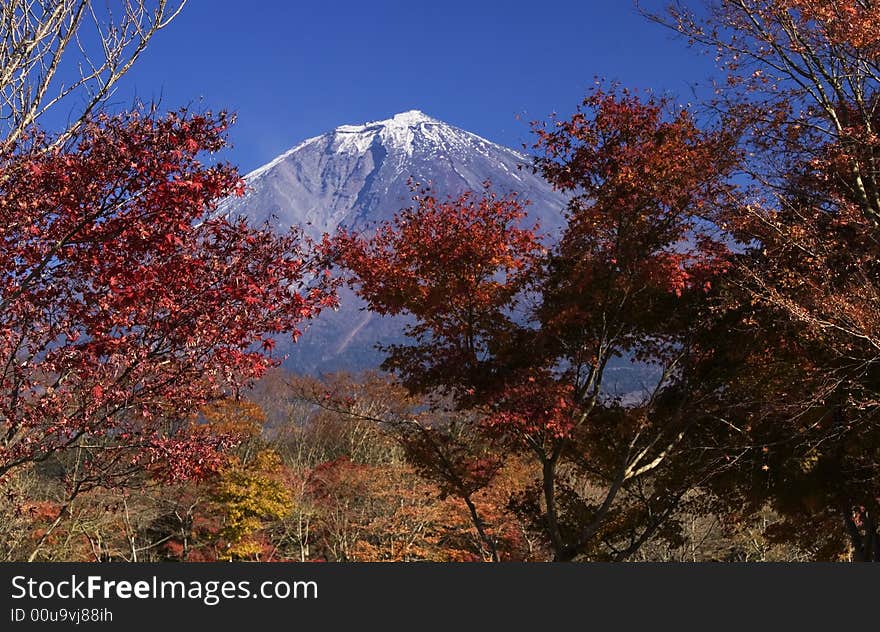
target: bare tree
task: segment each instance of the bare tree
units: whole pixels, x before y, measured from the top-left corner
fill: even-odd
[[[71,107],[68,123],[57,142],[65,141],[92,112],[112,95],[114,86],[136,61],[154,35],[169,24],[181,11],[187,0],[120,0],[104,3],[91,0],[3,0],[0,4],[0,149],[7,148],[20,139],[27,129],[49,110],[63,102]]]

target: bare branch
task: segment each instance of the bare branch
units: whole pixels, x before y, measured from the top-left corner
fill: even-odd
[[[7,148],[19,141],[44,114],[63,102],[69,104],[72,113],[65,129],[59,131],[58,143],[63,143],[73,134],[88,116],[105,103],[124,74],[129,71],[156,33],[167,26],[180,13],[187,0],[125,0],[118,16],[106,5],[88,0],[6,0],[0,8],[0,139],[0,148]]]

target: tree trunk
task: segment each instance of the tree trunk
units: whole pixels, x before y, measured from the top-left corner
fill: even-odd
[[[872,514],[865,507],[860,507],[845,517],[846,528],[852,549],[853,562],[880,562],[880,534]]]

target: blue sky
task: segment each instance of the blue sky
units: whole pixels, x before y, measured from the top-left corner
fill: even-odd
[[[399,111],[415,109],[515,148],[529,140],[527,120],[544,119],[550,112],[570,113],[597,75],[637,88],[671,92],[687,102],[692,84],[705,81],[712,71],[711,59],[688,49],[683,41],[639,15],[629,0],[557,0],[549,2],[510,0],[375,2],[262,0],[190,0],[179,18],[156,38],[116,92],[114,103],[123,108],[136,97],[148,101],[160,98],[166,110],[188,105],[198,109],[229,109],[238,112],[238,122],[230,135],[234,146],[226,155],[246,173],[303,139],[339,126],[386,118]],[[656,8],[663,3],[646,0],[643,5]]]

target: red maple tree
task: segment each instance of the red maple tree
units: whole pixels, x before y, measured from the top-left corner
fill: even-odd
[[[97,117],[62,147],[52,146],[52,139],[37,134],[0,155],[0,437],[0,476],[22,465],[75,454],[66,467],[72,494],[97,485],[113,487],[145,467],[176,478],[196,476],[217,464],[216,451],[231,439],[192,431],[194,415],[205,402],[239,388],[277,362],[269,354],[275,334],[298,335],[300,324],[335,302],[333,281],[324,272],[321,256],[295,231],[285,235],[214,215],[217,199],[243,192],[243,183],[235,169],[227,164],[202,165],[198,156],[222,149],[229,120],[226,115],[177,113],[163,116],[141,113]]]
[[[371,236],[343,233],[336,241],[341,262],[352,272],[354,286],[374,311],[385,314],[410,314],[416,321],[407,331],[413,344],[390,347],[384,367],[396,372],[412,392],[450,395],[457,410],[476,408],[483,413],[458,420],[484,439],[482,447],[463,449],[457,438],[438,425],[412,435],[432,439],[414,453],[433,477],[447,475],[447,488],[465,496],[487,484],[507,453],[529,454],[538,470],[536,487],[524,491],[517,506],[546,538],[557,559],[626,557],[660,529],[689,483],[672,464],[688,425],[687,414],[662,397],[688,347],[691,323],[728,255],[723,237],[703,217],[725,202],[732,189],[727,180],[738,159],[730,133],[700,130],[687,110],[672,111],[664,99],[642,99],[625,91],[596,89],[570,119],[536,126],[540,155],[534,166],[558,189],[570,194],[567,226],[558,244],[546,248],[534,230],[524,227],[524,205],[514,197],[468,194],[439,203],[430,192],[417,191],[415,208],[405,210]],[[660,366],[663,378],[639,404],[624,404],[609,395],[605,378],[609,361],[624,354]],[[631,503],[635,495],[620,493],[648,475],[667,478],[668,493]],[[471,468],[460,462],[470,454]]]

